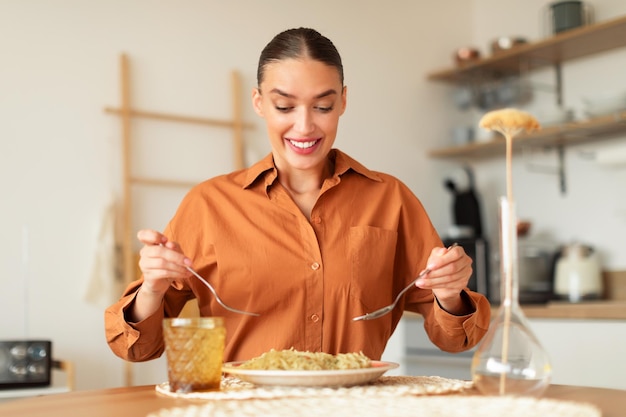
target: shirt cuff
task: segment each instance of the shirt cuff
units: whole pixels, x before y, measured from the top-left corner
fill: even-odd
[[[442,328],[453,331],[460,331],[465,332],[465,322],[474,316],[478,309],[476,300],[466,291],[462,289],[461,295],[472,308],[472,313],[461,315],[455,315],[445,310],[440,304],[435,295],[434,302],[435,306],[434,311],[434,315],[436,322],[440,323]],[[482,297],[479,293],[475,295]]]
[[[139,322],[133,323],[126,320],[126,310],[133,304],[138,293],[138,289],[135,293],[123,307],[124,321],[123,325],[127,343],[127,348],[134,361],[141,361],[153,357],[155,352],[155,346],[157,351],[162,350],[163,341],[162,330],[162,323],[164,318],[164,314],[162,306],[155,311],[155,313]]]

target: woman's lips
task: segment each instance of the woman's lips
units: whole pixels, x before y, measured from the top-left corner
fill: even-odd
[[[313,152],[321,141],[321,139],[304,140],[300,140],[286,139],[290,146],[296,153],[303,154],[307,154]]]

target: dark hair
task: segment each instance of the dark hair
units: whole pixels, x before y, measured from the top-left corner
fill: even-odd
[[[258,65],[257,74],[257,82],[259,87],[263,79],[265,67],[270,63],[292,58],[300,58],[307,57],[334,67],[338,70],[342,86],[344,81],[343,67],[341,57],[338,51],[332,42],[314,29],[306,28],[298,28],[296,29],[289,29],[278,34],[267,44],[261,53]]]

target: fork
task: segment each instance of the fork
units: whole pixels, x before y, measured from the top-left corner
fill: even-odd
[[[372,320],[383,316],[392,311],[395,307],[400,299],[409,289],[413,287],[418,280],[427,274],[432,271],[428,268],[427,268],[419,274],[415,280],[414,280],[401,291],[396,297],[392,304],[386,306],[374,311],[361,316],[354,317],[352,320],[354,321],[367,320]],[[459,244],[455,242],[447,248],[447,252],[448,251]]]
[[[259,314],[236,309],[225,304],[219,296],[211,284],[200,275],[192,268],[186,265],[187,270],[188,270],[200,280],[213,294],[216,300],[221,306],[230,311],[236,313],[254,316],[259,316]]]

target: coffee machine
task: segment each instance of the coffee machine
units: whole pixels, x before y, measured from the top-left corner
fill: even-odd
[[[473,271],[467,286],[472,290],[483,294],[489,299],[492,295],[490,289],[489,252],[489,245],[487,240],[483,235],[480,201],[475,190],[473,171],[466,165],[464,171],[468,185],[464,188],[450,178],[446,179],[444,183],[446,188],[453,194],[452,214],[453,218],[453,225],[442,239],[445,245],[449,246],[455,242],[465,250],[466,254],[473,259]]]

